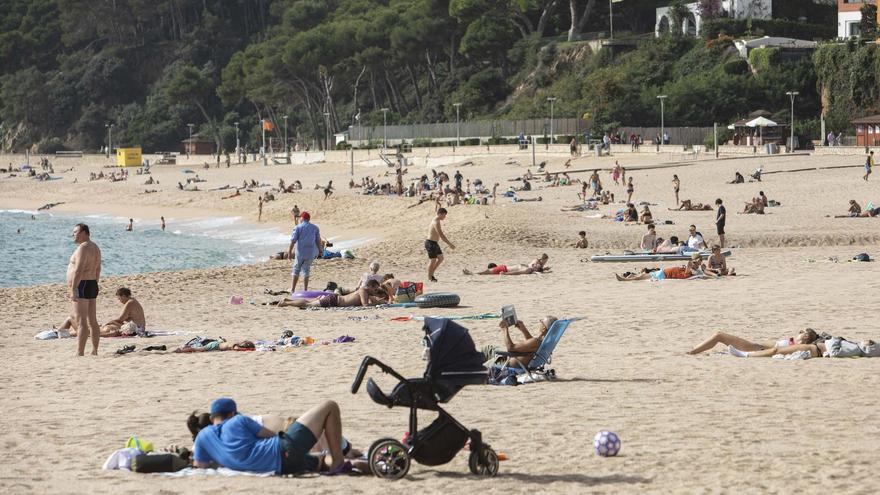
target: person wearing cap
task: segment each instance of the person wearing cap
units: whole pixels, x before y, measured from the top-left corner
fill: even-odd
[[[288,249],[288,259],[294,259],[292,255],[295,248],[295,258],[292,270],[292,276],[291,295],[295,292],[299,277],[302,273],[303,279],[303,290],[307,291],[309,282],[311,264],[317,256],[322,253],[322,249],[320,232],[318,227],[310,222],[310,214],[307,212],[302,212],[300,216],[300,221],[295,227],[291,236],[291,240]]]
[[[522,321],[518,320],[515,325],[518,330],[522,333],[524,340],[520,342],[514,343],[510,336],[509,325],[503,318],[498,327],[501,327],[502,342],[507,352],[513,352],[521,354],[516,357],[508,358],[508,366],[525,366],[530,362],[534,354],[538,349],[547,333],[557,319],[555,316],[549,315],[539,321],[541,328],[539,335],[533,336],[528,330]]]
[[[236,402],[232,399],[223,397],[215,400],[211,405],[210,418],[212,424],[198,432],[193,449],[193,468],[211,468],[221,466],[240,471],[263,472],[273,472],[279,474],[325,471],[330,475],[351,472],[352,464],[344,459],[342,448],[342,431],[340,410],[336,403],[328,400],[309,410],[301,416],[283,432],[274,432],[262,426],[250,417],[238,414]],[[326,440],[329,456],[318,456],[308,453],[323,434]]]

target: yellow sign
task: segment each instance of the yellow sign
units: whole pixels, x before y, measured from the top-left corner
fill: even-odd
[[[117,166],[122,167],[140,167],[142,164],[142,150],[139,148],[117,148]]]

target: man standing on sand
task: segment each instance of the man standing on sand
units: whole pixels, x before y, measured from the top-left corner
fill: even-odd
[[[164,216],[162,216],[160,217],[161,225],[161,230],[164,231],[165,231],[166,226]]]
[[[100,337],[100,330],[96,314],[96,300],[99,290],[98,283],[100,278],[101,264],[101,252],[97,245],[91,241],[89,227],[85,224],[79,223],[74,226],[72,234],[74,241],[78,246],[69,261],[67,272],[67,284],[70,291],[70,298],[73,303],[74,316],[79,330],[77,355],[83,357],[87,340],[91,334],[92,348],[92,355],[97,355]]]
[[[300,210],[297,205],[293,205],[295,206],[291,209],[291,213],[294,219],[295,223],[297,226],[300,222]]]
[[[430,260],[428,270],[428,277],[431,282],[438,282],[434,275],[435,271],[443,261],[443,254],[439,244],[439,240],[443,240],[453,251],[456,247],[446,237],[442,230],[441,222],[447,217],[447,210],[444,208],[438,208],[436,217],[432,221],[430,225],[428,238],[425,242],[425,248],[428,254]]]
[[[291,296],[295,291],[301,272],[303,276],[303,290],[307,291],[309,282],[311,264],[318,255],[322,252],[321,245],[321,238],[319,228],[310,222],[310,214],[307,212],[302,212],[300,216],[300,221],[294,229],[291,236],[291,241],[288,250],[288,259],[293,259],[293,251],[295,246],[295,258],[292,271],[292,283],[290,292]]]
[[[869,155],[866,157],[865,166],[864,165],[865,171],[865,175],[863,176],[863,180],[868,181],[869,176],[872,172],[872,168],[874,164],[874,151],[870,151]]]
[[[263,199],[261,195],[258,199],[258,222],[262,221],[261,220],[262,213],[263,207]]]
[[[717,232],[719,239],[719,244],[721,248],[725,247],[725,235],[726,209],[723,205],[722,199],[718,198],[715,202],[717,207],[716,220],[716,224]]]

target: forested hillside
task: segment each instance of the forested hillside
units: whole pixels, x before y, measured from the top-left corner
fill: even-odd
[[[114,145],[142,145],[147,151],[178,150],[191,122],[198,133],[215,141],[219,148],[234,149],[236,121],[244,144],[258,145],[261,119],[269,119],[282,133],[286,115],[289,135],[305,142],[360,124],[381,124],[384,107],[390,124],[454,120],[454,103],[460,103],[463,119],[546,116],[546,96],[557,96],[557,115],[580,116],[587,112],[598,126],[654,124],[660,119],[656,95],[668,94],[666,121],[672,125],[701,125],[727,121],[757,107],[775,111],[787,108],[784,92],[792,88],[802,91],[797,112],[819,118],[820,100],[814,59],[790,61],[767,54],[765,66],[755,67],[734,54],[728,25],[712,40],[682,38],[678,32],[659,40],[632,35],[653,31],[655,5],[671,2],[636,0],[615,3],[615,38],[640,40],[628,50],[593,52],[583,40],[608,35],[608,2],[591,0],[178,0],[3,0],[0,19],[0,147],[20,151],[34,144],[43,151],[67,148],[93,150],[106,144],[107,125],[112,124]],[[836,21],[825,10],[803,9],[803,3],[778,1],[797,17],[816,24]],[[764,32],[748,23],[749,35]]]

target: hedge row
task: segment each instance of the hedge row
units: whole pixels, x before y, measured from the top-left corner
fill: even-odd
[[[707,39],[714,39],[720,35],[724,35],[736,37],[748,35],[755,36],[774,36],[808,40],[819,39],[834,39],[837,35],[836,25],[828,25],[804,23],[780,19],[765,20],[761,19],[739,19],[722,18],[706,20],[701,24],[701,35]]]

